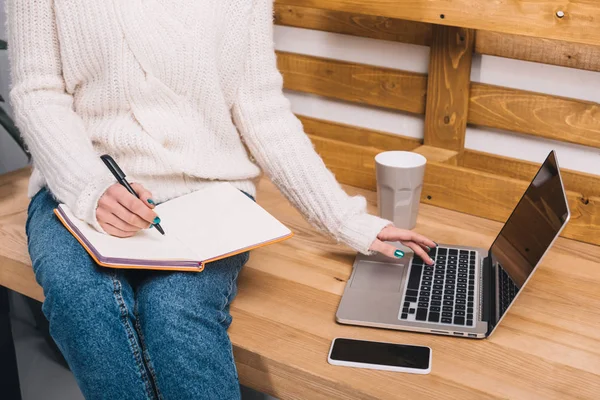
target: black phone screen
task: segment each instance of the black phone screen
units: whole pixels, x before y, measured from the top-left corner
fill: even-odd
[[[429,368],[430,354],[430,349],[426,347],[396,344],[365,341],[339,338],[335,340],[331,353],[330,358],[334,360],[361,363],[400,367],[425,370]]]

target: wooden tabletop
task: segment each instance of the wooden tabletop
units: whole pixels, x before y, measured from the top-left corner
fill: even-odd
[[[600,399],[600,247],[559,239],[496,332],[489,339],[477,340],[341,325],[335,322],[335,313],[346,281],[350,276],[354,253],[317,234],[281,196],[269,181],[261,181],[258,202],[297,233],[293,239],[255,251],[239,277],[239,294],[232,306],[233,322],[230,330],[241,383],[284,399],[349,399],[500,398],[523,399],[548,398]],[[27,201],[24,190],[28,171],[21,171],[9,177],[0,177],[0,284],[40,299],[43,294],[34,281],[26,251],[24,224]],[[333,337],[346,337],[430,346],[433,352],[432,373],[424,376],[330,366],[326,361],[328,350]],[[488,247],[501,227],[499,223],[422,204],[416,230],[439,242]],[[374,212],[374,193],[347,188],[348,192],[366,195]]]

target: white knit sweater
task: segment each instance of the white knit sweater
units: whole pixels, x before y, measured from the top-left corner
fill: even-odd
[[[282,92],[282,78],[277,70],[273,42],[272,0],[8,0],[9,43],[13,84],[11,95],[18,125],[33,157],[34,170],[30,183],[30,197],[45,185],[60,202],[66,202],[77,216],[102,231],[94,216],[98,200],[114,180],[98,156],[106,152],[114,157],[131,180],[140,183],[152,192],[155,200],[161,202],[199,189],[216,181],[229,181],[241,190],[255,195],[255,183],[262,169],[310,222],[333,237],[364,253],[388,221],[367,214],[365,198],[347,196],[316,153]]]

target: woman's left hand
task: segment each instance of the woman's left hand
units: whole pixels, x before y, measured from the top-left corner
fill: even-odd
[[[436,243],[425,237],[409,230],[400,229],[393,226],[386,226],[379,234],[369,249],[372,251],[376,251],[392,258],[401,258],[404,256],[404,252],[385,242],[399,242],[413,250],[415,254],[422,258],[426,263],[431,265],[434,263],[427,253],[428,253],[429,249],[437,247]]]

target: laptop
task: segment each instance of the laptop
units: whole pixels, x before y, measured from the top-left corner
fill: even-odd
[[[570,218],[570,212],[555,152],[552,150],[489,249],[442,244],[428,253],[435,261],[435,266],[428,266],[417,256],[406,259],[392,260],[382,255],[367,256],[357,255],[351,277],[347,284],[336,315],[336,320],[340,323],[473,338],[486,338],[492,334],[517,298]]]

